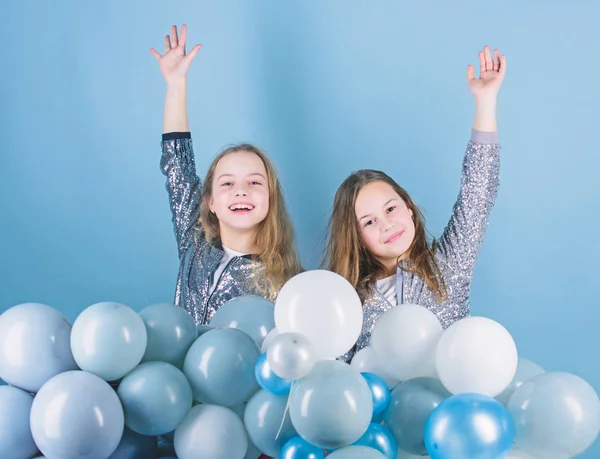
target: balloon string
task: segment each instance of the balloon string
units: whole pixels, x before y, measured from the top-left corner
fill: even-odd
[[[291,394],[294,387],[295,380],[292,380],[290,391],[288,394],[286,405],[281,423],[279,429],[275,438],[275,440],[277,440],[281,432],[289,409]]]

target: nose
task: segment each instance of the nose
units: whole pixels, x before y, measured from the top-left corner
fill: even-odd
[[[379,227],[381,232],[384,233],[388,231],[394,227],[395,225],[395,223],[391,221],[383,219],[384,220],[380,220],[380,224]]]
[[[247,190],[243,187],[238,186],[235,190],[234,192],[235,196],[246,196],[248,195]]]

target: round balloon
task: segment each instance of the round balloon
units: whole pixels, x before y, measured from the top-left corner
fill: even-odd
[[[175,431],[174,442],[175,450],[179,459],[243,459],[248,449],[248,442],[243,423],[233,411],[225,407],[207,404],[201,404],[193,407],[184,420]]]
[[[328,459],[387,459],[379,450],[364,446],[354,445],[339,449],[328,456],[327,455]]]
[[[355,353],[351,361],[351,366],[355,368],[360,372],[366,372],[373,373],[383,378],[390,390],[394,388],[399,382],[399,380],[395,378],[385,371],[385,370],[381,365],[377,357],[370,346],[366,346]]]
[[[527,381],[538,375],[545,373],[545,370],[537,364],[529,360],[519,357],[517,369],[516,373],[508,387],[495,398],[505,406],[507,406],[509,399],[517,388]]]
[[[190,348],[184,363],[184,373],[192,386],[195,400],[200,402],[226,406],[232,406],[246,401],[259,390],[255,375],[255,368],[260,352],[257,346],[250,336],[239,330],[228,328],[224,329],[214,329],[205,333],[196,340]]]
[[[75,360],[81,369],[99,376],[106,381],[114,381],[121,378],[139,364],[145,352],[147,343],[147,334],[143,319],[133,309],[120,303],[108,302],[102,302],[89,306],[77,317],[73,325],[71,336],[71,346]]]
[[[35,444],[31,433],[30,422],[30,414],[33,401],[33,396],[29,393],[15,387],[9,386],[0,386],[0,457],[5,458],[28,458],[34,455],[38,450]]]
[[[312,369],[317,357],[314,348],[308,339],[304,336],[298,333],[281,333],[273,339],[267,350],[267,361],[272,371],[278,376],[284,379],[291,380],[295,380],[306,376]]]
[[[35,442],[42,453],[49,459],[106,459],[115,451],[121,440],[124,429],[124,415],[122,406],[116,393],[107,382],[93,374],[82,371],[68,371],[51,378],[39,391],[33,401],[30,418],[31,430]]]
[[[454,394],[463,393],[478,393],[494,397],[506,389],[515,375],[518,361],[517,348],[511,335],[502,325],[490,319],[482,317],[469,317],[454,323],[442,334],[437,347],[436,358],[436,365],[438,377],[449,391]]]
[[[402,304],[387,311],[379,318],[373,330],[371,338],[371,346],[381,365],[389,374],[401,381],[422,376],[436,376],[435,354],[437,344],[442,334],[443,329],[435,314],[422,306],[410,304]]]
[[[142,459],[155,458],[158,451],[157,437],[153,436],[147,436],[139,434],[127,428],[125,428],[122,438],[116,450],[108,459]]]
[[[232,328],[240,330],[248,334],[260,348],[268,333],[275,327],[274,318],[274,305],[271,301],[259,296],[247,295],[234,298],[220,306],[210,321],[210,326],[214,328]]]
[[[0,377],[8,383],[31,393],[37,392],[44,383],[54,376],[63,372],[77,369],[77,365],[73,357],[70,346],[71,326],[61,313],[47,305],[36,303],[24,303],[10,308],[0,315]]]
[[[156,361],[161,361],[169,363],[181,369],[188,350],[197,337],[197,330],[196,325],[192,317],[185,309],[169,303],[157,303],[143,309],[138,313],[145,325],[147,333],[147,346],[141,362]]]
[[[508,409],[515,420],[516,428],[516,447],[541,458],[566,457],[575,457],[587,449],[596,439],[600,430],[600,401],[596,392],[587,382],[578,376],[563,372],[547,372],[525,382],[515,390],[508,403]]]
[[[338,274],[325,270],[311,270],[298,274],[285,283],[277,297],[275,304],[275,324],[279,333],[294,332],[305,335],[313,345],[320,359],[335,358],[344,354],[353,347],[361,332],[363,317],[362,304],[356,291],[348,281]]]
[[[539,459],[535,457],[524,451],[522,451],[514,449],[515,450],[511,450],[506,456],[505,459]]]
[[[390,391],[387,385],[383,379],[375,374],[367,372],[362,373],[369,386],[372,395],[373,403],[373,416],[376,416],[383,412],[388,406],[390,399]]]
[[[392,433],[385,427],[376,423],[371,423],[363,436],[353,444],[365,446],[375,449],[382,453],[387,459],[397,459],[398,451],[398,445]]]
[[[271,369],[268,363],[266,353],[263,353],[258,360],[255,369],[255,374],[258,384],[264,389],[277,395],[281,395],[289,393],[292,381],[284,379],[276,375]]]
[[[269,332],[263,341],[263,342],[261,346],[261,353],[265,353],[267,350],[269,346],[272,341],[279,333],[276,327],[269,331]]]
[[[322,449],[310,444],[300,436],[296,436],[287,441],[281,450],[279,455],[279,459],[324,459],[324,454]]]
[[[316,362],[312,371],[305,377],[297,381],[292,388],[290,399],[290,414],[292,422],[299,435],[312,444],[319,447],[329,449],[339,448],[351,444],[359,439],[366,431],[372,418],[373,406],[372,396],[367,383],[361,374],[351,367],[343,362],[334,360]]]

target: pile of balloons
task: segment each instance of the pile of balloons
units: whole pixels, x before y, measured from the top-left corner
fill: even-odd
[[[485,317],[468,317],[443,330],[434,313],[418,305],[400,305],[385,312],[373,330],[369,346],[355,353],[350,365],[338,359],[355,345],[363,325],[362,306],[356,291],[342,277],[328,271],[316,270],[299,274],[286,283],[274,303],[255,296],[239,297],[221,306],[207,325],[196,325],[184,309],[164,303],[149,306],[139,312],[119,303],[98,303],[85,308],[71,325],[56,308],[36,303],[17,304],[0,315],[0,376],[8,385],[0,387],[0,457],[63,459],[146,459],[160,457],[186,459],[253,459],[268,457],[287,459],[419,459],[568,459],[582,452],[594,442],[600,430],[600,400],[591,386],[576,375],[545,371],[533,362],[518,357],[516,345],[505,327]]]

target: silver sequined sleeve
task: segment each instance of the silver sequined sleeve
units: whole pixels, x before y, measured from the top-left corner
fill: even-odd
[[[187,132],[179,134],[170,134],[163,136],[162,147],[162,155],[160,163],[161,169],[167,179],[166,184],[178,250],[180,259],[189,246],[192,240],[192,231],[200,213],[200,201],[202,184],[196,172],[192,140]]]

